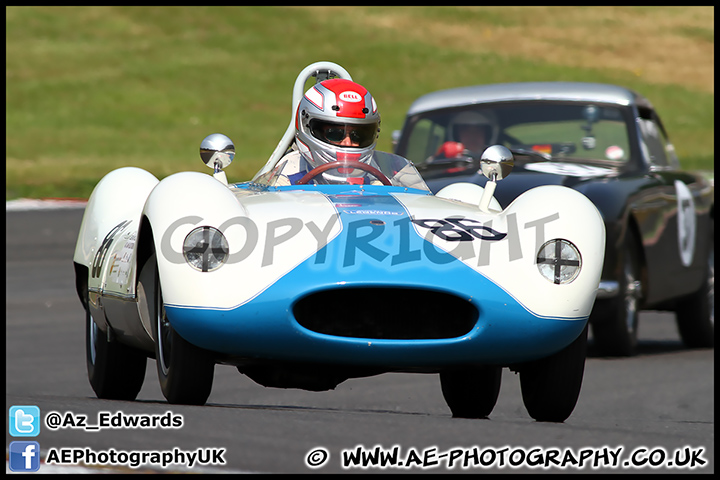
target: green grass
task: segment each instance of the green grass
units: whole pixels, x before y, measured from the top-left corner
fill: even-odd
[[[585,121],[565,121],[554,123],[530,123],[518,125],[505,130],[508,135],[527,145],[555,144],[560,145],[573,146],[567,157],[596,160],[608,160],[605,153],[606,148],[612,146],[620,147],[624,153],[622,158],[614,159],[628,161],[630,148],[626,123],[621,121],[601,121],[593,125],[592,134],[597,145],[588,150],[581,148],[580,137],[584,134],[582,128],[587,125]],[[565,155],[556,151],[549,152],[561,158]]]
[[[651,99],[663,117],[683,164],[688,168],[714,170],[714,103],[712,54],[707,57],[709,75],[686,44],[713,53],[714,31],[711,6],[677,10],[672,7],[633,7],[600,9],[591,14],[579,8],[443,7],[301,7],[6,7],[6,199],[25,197],[88,197],[97,181],[112,169],[130,165],[145,168],[160,178],[184,169],[210,173],[198,157],[199,142],[210,133],[221,132],[233,139],[239,154],[227,171],[230,181],[246,181],[265,163],[288,125],[293,81],[302,68],[320,59],[339,63],[376,96],[383,118],[379,149],[390,150],[391,131],[402,126],[405,111],[415,98],[430,91],[472,84],[537,80],[572,80],[616,83],[632,87]],[[683,45],[679,59],[667,58],[667,73],[662,73],[659,55],[674,51],[665,41]],[[615,63],[643,48],[650,50],[628,65]],[[695,64],[694,75],[677,75],[685,62]],[[542,55],[532,49],[542,44]],[[625,44],[636,49],[627,54]]]

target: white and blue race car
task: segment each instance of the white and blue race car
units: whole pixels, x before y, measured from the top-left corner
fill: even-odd
[[[204,404],[211,393],[215,364],[231,365],[263,386],[322,391],[332,389],[346,379],[390,372],[436,373],[453,416],[484,419],[495,407],[504,366],[519,373],[524,403],[531,417],[539,421],[563,422],[574,410],[582,383],[588,318],[595,299],[603,263],[605,227],[596,207],[580,192],[558,185],[541,186],[525,192],[503,210],[493,196],[498,181],[509,174],[513,159],[507,148],[492,146],[483,154],[482,169],[489,179],[485,187],[467,183],[453,184],[433,196],[409,160],[379,151],[374,155],[377,168],[359,165],[377,180],[367,185],[324,185],[312,183],[313,171],[299,184],[281,186],[283,164],[279,160],[293,141],[293,121],[269,160],[252,181],[229,185],[223,169],[234,159],[235,147],[223,134],[210,135],[201,143],[201,157],[214,173],[181,172],[159,180],[147,171],[129,166],[109,173],[96,186],[86,206],[74,256],[77,290],[86,312],[87,364],[90,382],[98,398],[135,400],[144,380],[147,358],[154,358],[163,394],[169,403]],[[320,61],[305,68],[294,83],[293,118],[307,79],[333,76],[352,79],[340,65]]]

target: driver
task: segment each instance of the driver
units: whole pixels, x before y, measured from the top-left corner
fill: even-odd
[[[312,170],[329,163],[337,163],[338,167],[329,169],[315,176],[312,181],[319,183],[362,184],[382,184],[375,178],[362,169],[341,166],[345,162],[360,162],[375,168],[379,168],[373,158],[377,139],[380,128],[380,117],[375,100],[363,86],[346,79],[335,78],[319,82],[308,90],[299,103],[295,123],[296,132],[294,146],[278,163],[286,180],[276,181],[276,185],[285,183],[294,185]]]
[[[445,142],[440,148],[434,158],[453,158],[465,155],[479,157],[487,147],[497,142],[499,128],[497,120],[493,112],[489,110],[466,110],[454,116],[449,123],[447,129],[449,141]]]

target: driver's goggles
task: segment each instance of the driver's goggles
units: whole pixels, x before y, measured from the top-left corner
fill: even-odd
[[[339,124],[317,120],[311,120],[309,127],[313,136],[324,142],[339,146],[348,136],[351,142],[350,146],[363,148],[372,145],[375,141],[377,133],[378,127],[377,123],[356,125],[350,124]]]

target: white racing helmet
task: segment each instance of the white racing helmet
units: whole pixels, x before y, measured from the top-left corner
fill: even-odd
[[[485,139],[487,146],[496,144],[499,136],[499,127],[496,115],[490,110],[466,110],[459,113],[452,118],[448,125],[448,140],[456,142],[460,141],[458,134],[458,128],[467,125],[473,126],[486,127],[486,132]]]
[[[300,101],[296,115],[296,144],[299,151],[313,168],[333,162],[359,161],[369,165],[375,148],[380,127],[380,117],[374,98],[363,86],[349,80],[336,78],[322,81],[310,88]],[[329,170],[325,177],[355,177],[365,175],[360,169],[341,168]]]

